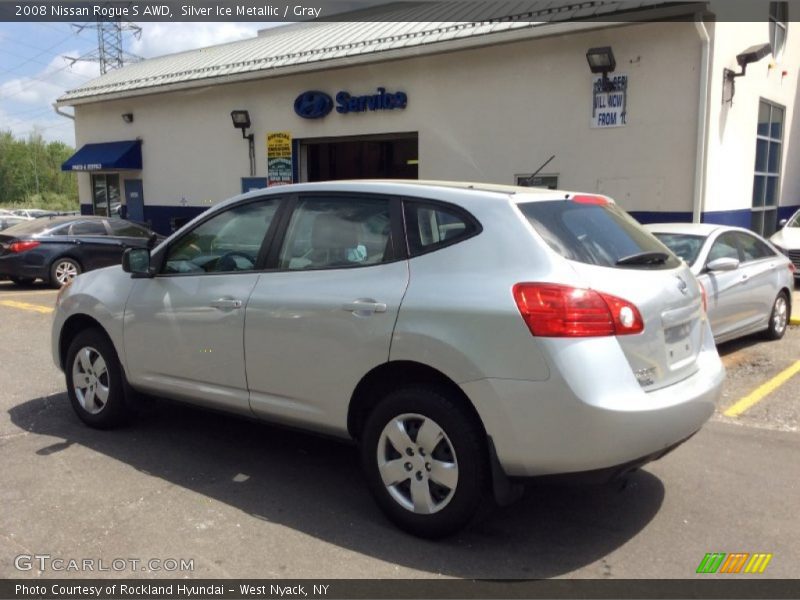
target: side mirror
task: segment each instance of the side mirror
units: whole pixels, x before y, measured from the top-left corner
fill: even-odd
[[[782,219],[778,222],[778,226],[781,228],[782,228],[787,224],[788,220],[789,219]]]
[[[740,263],[738,259],[727,257],[722,257],[709,262],[706,266],[709,271],[731,271],[737,269]]]
[[[129,248],[123,253],[122,260],[122,268],[124,272],[131,273],[134,278],[151,277],[153,276],[150,266],[150,251],[146,248]]]

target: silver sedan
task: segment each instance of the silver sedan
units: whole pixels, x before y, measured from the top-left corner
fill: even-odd
[[[707,295],[707,311],[716,343],[763,331],[769,339],[780,339],[784,335],[791,312],[791,292],[795,266],[771,244],[753,232],[740,228],[710,224],[673,223],[646,225],[647,229],[690,266],[693,273],[701,283]]]

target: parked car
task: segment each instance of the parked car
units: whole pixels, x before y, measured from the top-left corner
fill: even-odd
[[[715,339],[718,343],[758,332],[764,332],[767,338],[775,340],[783,337],[791,314],[791,294],[794,265],[771,244],[753,232],[740,228],[708,224],[674,223],[647,225],[647,229],[687,263],[707,293],[707,311]]]
[[[27,221],[28,219],[14,215],[10,214],[0,214],[0,231],[8,228],[14,225]]]
[[[781,229],[771,236],[770,241],[790,259],[795,266],[794,278],[800,278],[800,209],[790,219],[780,221]]]
[[[57,214],[56,212],[39,209],[17,209],[13,211],[14,215],[22,217],[29,219],[35,219],[41,217],[50,216],[54,216]]]
[[[22,222],[0,232],[0,276],[5,276],[19,284],[31,283],[39,278],[57,287],[64,285],[82,272],[112,265],[118,265],[124,250],[130,247],[146,247],[154,233],[139,225],[119,219],[110,219],[90,216],[41,217]]]
[[[108,428],[127,420],[136,392],[145,392],[354,440],[359,444],[368,484],[379,505],[398,526],[420,536],[435,537],[455,532],[471,519],[488,490],[503,504],[520,490],[514,478],[591,471],[615,477],[662,456],[694,434],[712,414],[725,375],[702,306],[700,287],[688,267],[608,198],[539,189],[469,184],[360,181],[294,185],[255,191],[215,206],[183,227],[152,252],[142,248],[126,250],[121,266],[84,274],[60,293],[54,315],[52,349],[55,363],[65,372],[69,398],[79,418],[91,427]]]

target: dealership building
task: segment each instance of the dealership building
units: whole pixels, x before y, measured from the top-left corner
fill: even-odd
[[[146,60],[112,71],[60,96],[57,108],[73,107],[78,151],[62,167],[77,173],[82,213],[104,214],[118,202],[129,218],[147,222],[165,234],[214,203],[245,190],[284,183],[351,178],[397,178],[459,180],[542,186],[607,194],[642,221],[699,221],[739,225],[770,235],[778,221],[800,207],[800,119],[794,119],[800,61],[800,35],[793,31],[788,2],[755,2],[751,20],[726,20],[723,1],[679,3],[529,2],[496,4],[517,7],[505,15],[487,5],[468,14],[456,4],[391,5],[356,14],[347,22],[304,22],[262,30],[256,38]]]

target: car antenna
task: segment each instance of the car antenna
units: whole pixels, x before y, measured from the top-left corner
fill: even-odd
[[[537,169],[534,173],[527,177],[525,185],[529,186],[536,175],[540,172],[554,159],[556,155],[554,154]]]

